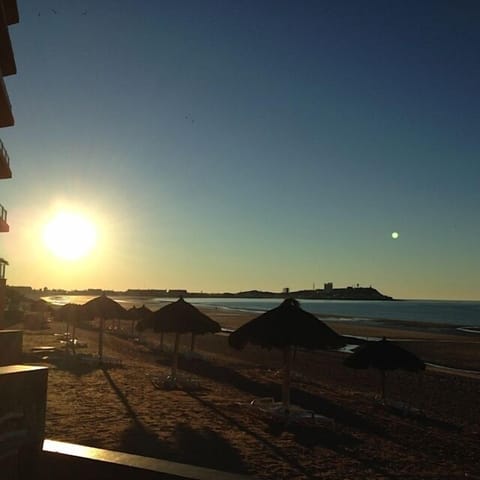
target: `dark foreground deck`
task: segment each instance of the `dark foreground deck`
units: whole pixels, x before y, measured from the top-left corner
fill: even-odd
[[[207,480],[253,480],[253,477],[225,472],[136,455],[50,440],[45,440],[39,463],[38,471],[34,476],[36,480],[46,480],[68,478],[68,480],[90,480],[120,478],[126,478],[134,480],[172,479]]]

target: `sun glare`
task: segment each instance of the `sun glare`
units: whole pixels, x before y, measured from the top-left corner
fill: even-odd
[[[53,217],[45,226],[43,232],[43,240],[46,247],[57,257],[61,259],[71,261],[78,260],[88,255],[96,245],[97,239],[97,232],[93,223],[81,215],[69,212],[60,212]]]

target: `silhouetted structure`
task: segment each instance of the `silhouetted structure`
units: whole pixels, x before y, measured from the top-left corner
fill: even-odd
[[[229,343],[233,348],[242,349],[249,343],[268,349],[277,348],[283,351],[284,359],[284,380],[282,394],[282,399],[285,410],[288,412],[290,405],[290,382],[292,359],[292,347],[301,347],[311,349],[337,348],[345,345],[343,338],[312,314],[301,309],[299,302],[292,298],[286,298],[281,305],[264,313],[243,325],[229,336]]]
[[[91,300],[83,305],[88,319],[99,319],[99,334],[98,353],[100,362],[103,362],[103,338],[105,319],[128,319],[128,312],[118,303],[105,295],[102,295]]]
[[[173,382],[175,381],[177,372],[179,340],[181,334],[188,333],[192,333],[192,351],[194,346],[194,337],[196,334],[215,333],[220,331],[220,325],[216,322],[180,297],[177,301],[167,305],[153,313],[153,329],[157,332],[170,332],[175,333],[174,355],[171,374]]]
[[[425,369],[425,363],[413,354],[383,337],[380,341],[369,342],[359,348],[349,357],[343,362],[346,366],[357,369],[367,369],[371,367],[377,369],[381,372],[382,384],[382,399],[385,400],[385,391],[386,371],[401,369],[407,371],[416,372]]]
[[[19,18],[16,0],[0,0],[0,128],[14,126],[14,121],[11,106],[5,83],[3,78],[10,75],[16,74],[16,65],[9,32],[9,26],[18,22]],[[6,303],[6,288],[5,267],[9,263],[1,257],[0,262],[0,322],[4,321],[3,320]],[[12,177],[9,155],[2,141],[0,139],[0,179],[8,179]],[[9,228],[7,217],[7,210],[0,204],[0,232],[8,232]]]

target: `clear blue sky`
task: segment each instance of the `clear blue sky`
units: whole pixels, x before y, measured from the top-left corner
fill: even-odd
[[[183,288],[210,291],[302,289],[332,281],[335,286],[372,285],[388,295],[402,298],[479,299],[480,111],[480,4],[476,1],[236,1],[87,0],[42,2],[18,0],[21,21],[10,28],[19,74],[6,79],[17,125],[0,131],[9,152],[14,178],[2,181],[0,202],[8,209],[11,232],[0,237],[2,254],[10,263],[7,272],[8,284],[72,288]],[[68,206],[84,212],[98,224],[100,242],[92,255],[74,264],[56,259],[43,248],[40,230],[56,209]]]

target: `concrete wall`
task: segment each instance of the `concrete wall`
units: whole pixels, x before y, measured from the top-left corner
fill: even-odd
[[[23,332],[20,330],[0,330],[0,366],[16,364],[21,364],[23,360],[22,358],[23,340]]]

